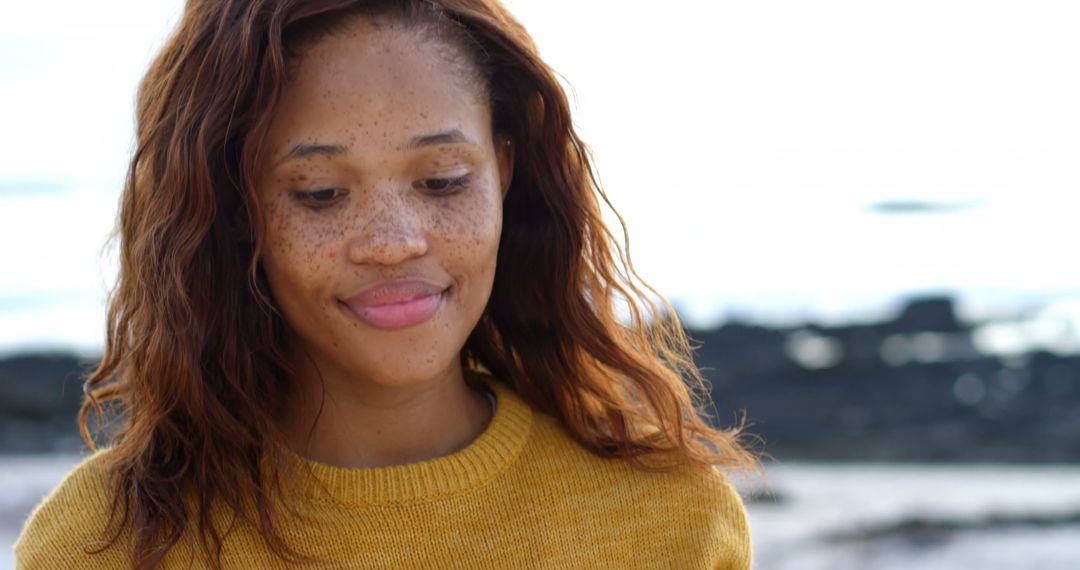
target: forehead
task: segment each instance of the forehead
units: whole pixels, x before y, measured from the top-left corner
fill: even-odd
[[[482,130],[490,130],[490,115],[483,89],[455,49],[419,30],[406,27],[375,23],[363,18],[356,19],[305,47],[298,56],[273,117],[268,141],[271,148],[306,138],[333,136],[346,139],[340,142],[363,144],[381,142],[400,145],[421,131],[456,129],[478,136]]]

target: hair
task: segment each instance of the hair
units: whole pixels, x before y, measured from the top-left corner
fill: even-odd
[[[504,201],[504,220],[493,290],[484,314],[460,352],[463,367],[486,370],[538,410],[559,420],[578,443],[600,456],[622,458],[641,470],[669,469],[677,462],[729,468],[758,468],[757,458],[743,443],[742,428],[712,428],[706,413],[707,386],[693,362],[691,344],[670,304],[640,279],[630,262],[625,223],[621,244],[602,222],[601,201],[611,206],[598,183],[588,149],[574,131],[566,95],[523,27],[496,0],[188,0],[179,24],[148,69],[138,91],[136,144],[123,190],[115,238],[119,238],[120,275],[110,297],[105,355],[87,379],[79,423],[89,447],[108,440],[112,509],[102,550],[127,536],[133,565],[154,568],[181,539],[218,567],[225,533],[213,523],[212,511],[223,508],[256,526],[272,552],[289,561],[299,556],[281,536],[282,513],[271,501],[282,488],[283,475],[266,459],[283,437],[277,422],[289,391],[288,326],[276,308],[258,260],[264,234],[253,182],[264,139],[299,48],[324,36],[351,16],[387,17],[455,45],[483,82],[491,105],[494,131],[507,135],[516,147],[513,181]]]

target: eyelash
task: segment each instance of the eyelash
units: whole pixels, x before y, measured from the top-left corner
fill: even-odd
[[[338,188],[327,188],[310,191],[297,191],[293,192],[294,198],[303,205],[316,210],[328,207],[337,201],[346,194],[346,191]],[[324,197],[328,199],[318,199]]]
[[[413,184],[413,187],[418,189],[425,190],[439,196],[449,195],[466,186],[469,181],[469,175],[458,177],[434,178],[421,180]],[[434,188],[426,187],[424,183],[430,183],[435,182],[443,184],[441,188]]]
[[[335,188],[327,188],[311,191],[294,191],[293,195],[295,199],[306,206],[317,210],[331,206],[347,194],[346,190]],[[436,196],[448,196],[469,184],[469,175],[458,177],[434,178],[420,180],[413,184],[414,188],[427,191]],[[438,187],[434,188],[427,185],[435,182]]]

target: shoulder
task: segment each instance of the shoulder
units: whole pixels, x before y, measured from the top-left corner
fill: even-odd
[[[738,570],[749,569],[751,565],[750,531],[743,502],[735,487],[720,469],[684,463],[662,473],[635,469],[623,460],[603,458],[587,450],[576,442],[556,419],[537,413],[533,440],[526,452],[532,465],[539,465],[550,485],[562,485],[561,493],[579,498],[584,510],[595,509],[608,521],[622,521],[628,525],[624,532],[640,533],[643,541],[661,541],[674,551],[696,556],[693,565],[705,564],[710,568]]]
[[[111,511],[112,495],[108,483],[108,468],[109,450],[104,450],[91,455],[72,470],[64,479],[35,509],[28,519],[14,547],[17,565],[19,569],[56,568],[74,569],[114,567],[124,563],[120,553],[114,548],[96,555],[90,552],[100,549]]]
[[[744,504],[735,487],[719,468],[713,467],[687,466],[671,474],[672,487],[682,489],[677,494],[675,511],[677,520],[687,528],[689,541],[696,540],[707,551],[713,563],[710,567],[734,570],[750,569],[752,557],[750,531]]]

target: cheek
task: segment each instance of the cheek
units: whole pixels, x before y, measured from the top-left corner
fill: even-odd
[[[275,289],[304,289],[318,280],[319,276],[327,271],[338,254],[334,237],[338,232],[325,221],[313,222],[305,213],[294,208],[275,206],[267,209],[266,222],[266,232],[263,259],[268,278]]]
[[[470,266],[475,264],[486,265],[492,261],[488,259],[497,252],[501,229],[502,216],[501,203],[493,192],[479,192],[467,198],[442,205],[433,224],[433,229],[444,238],[448,257],[456,263]]]

